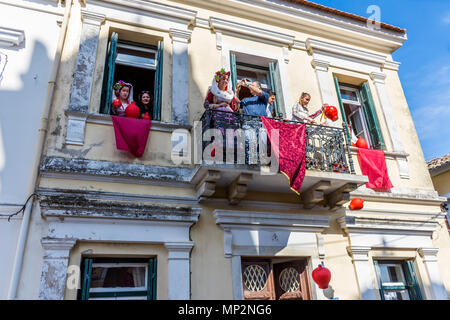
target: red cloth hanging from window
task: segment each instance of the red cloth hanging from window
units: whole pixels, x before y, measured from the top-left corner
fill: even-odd
[[[261,117],[264,127],[266,130],[276,156],[278,160],[281,172],[287,176],[291,189],[299,195],[306,170],[306,154],[305,150],[306,144],[306,129],[305,124],[292,124],[276,121],[265,117]],[[277,141],[273,141],[272,136],[272,129],[279,130],[279,143],[277,148]]]
[[[386,162],[384,152],[382,150],[358,148],[358,158],[360,165],[361,170],[363,175],[367,175],[369,179],[369,183],[366,183],[366,187],[373,189],[377,191],[389,191],[393,186],[390,180],[388,175]]]
[[[141,157],[145,150],[151,126],[151,120],[145,120],[130,118],[116,116],[112,116],[112,120],[114,128],[117,149],[122,150],[128,151],[136,157]]]

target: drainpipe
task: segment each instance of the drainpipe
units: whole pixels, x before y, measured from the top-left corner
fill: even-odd
[[[36,192],[40,164],[42,158],[44,145],[48,129],[48,120],[50,113],[54,92],[56,77],[59,69],[62,51],[66,35],[69,16],[73,0],[66,0],[64,15],[56,50],[55,57],[53,62],[51,75],[49,80],[45,103],[40,128],[38,134],[38,141],[35,153],[32,170],[32,176],[29,187],[28,194],[32,194]],[[8,300],[15,300],[16,298],[20,275],[22,267],[25,246],[26,244],[29,224],[34,204],[34,197],[25,209],[23,217],[17,246],[12,275],[8,296]]]

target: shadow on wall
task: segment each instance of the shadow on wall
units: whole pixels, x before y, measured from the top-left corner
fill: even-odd
[[[0,203],[22,203],[26,200],[36,146],[41,117],[44,106],[48,83],[51,71],[52,61],[44,44],[39,41],[35,41],[31,48],[32,53],[25,70],[20,72],[26,62],[23,56],[25,44],[12,50],[0,48],[0,52],[7,56],[7,62],[4,68],[3,79],[0,85],[0,95],[2,103],[0,111]]]

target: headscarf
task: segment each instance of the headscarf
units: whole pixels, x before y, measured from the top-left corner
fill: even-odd
[[[230,72],[224,72],[226,71],[222,68],[220,71],[216,72],[215,76],[213,78],[211,86],[211,90],[210,88],[212,94],[217,97],[217,101],[218,103],[223,102],[227,102],[229,105],[234,97],[234,94],[232,90]],[[228,82],[226,87],[224,91],[220,90],[218,86],[218,82],[219,82],[221,76],[226,75],[226,73],[229,77]]]
[[[128,98],[128,103],[129,105],[132,101],[133,103],[133,87],[131,83],[127,83],[121,80],[120,80],[114,85],[113,90],[114,94],[116,98],[119,98],[120,94],[120,90],[125,86],[127,86],[130,88],[130,92]],[[112,100],[111,102],[115,100],[114,96],[112,94]]]

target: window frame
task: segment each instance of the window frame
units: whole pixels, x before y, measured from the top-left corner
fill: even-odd
[[[103,83],[101,93],[101,102],[97,113],[102,114],[111,115],[111,103],[107,102],[111,100],[113,94],[112,90],[114,83],[114,78],[116,71],[116,65],[129,66],[146,70],[151,70],[155,72],[154,86],[153,91],[153,113],[151,116],[153,121],[161,121],[162,113],[162,99],[163,73],[164,41],[163,39],[159,40],[157,46],[144,43],[138,43],[125,40],[119,39],[119,33],[113,31],[108,38],[107,49],[105,60],[105,65],[103,73]],[[147,52],[154,52],[155,56],[155,62],[154,66],[149,66],[136,63],[128,63],[125,61],[117,61],[120,48],[128,49],[136,51]]]
[[[144,69],[156,71],[158,64],[158,50],[151,48],[146,47],[143,43],[142,46],[141,46],[129,44],[127,42],[119,40],[117,44],[117,54],[115,60],[115,64],[134,67]],[[154,53],[155,56],[154,61],[154,65],[149,66],[142,64],[129,62],[120,60],[118,62],[120,48],[143,52],[148,53]]]
[[[405,290],[408,292],[409,300],[422,300],[422,296],[416,275],[415,269],[413,265],[413,261],[409,260],[393,260],[375,259],[374,263],[376,274],[377,281],[379,286],[379,291],[381,300],[386,300],[385,295],[385,291],[390,290]],[[404,282],[382,282],[381,273],[381,265],[385,265],[398,266],[401,272]],[[407,280],[411,278],[411,282]]]
[[[110,300],[131,299],[135,298],[137,300],[156,300],[157,272],[157,257],[153,258],[84,258],[81,263],[82,277],[82,287],[79,291],[78,300]],[[146,268],[145,275],[145,287],[124,288],[120,287],[108,288],[90,288],[93,267],[103,267],[140,267],[144,266]]]
[[[339,83],[339,92],[341,96],[341,100],[344,107],[344,113],[345,111],[345,104],[355,106],[358,108],[350,113],[351,114],[346,115],[347,120],[355,134],[356,138],[358,136],[355,127],[352,123],[352,118],[357,112],[359,115],[365,137],[370,147],[374,147],[373,146],[371,135],[368,126],[366,116],[363,109],[363,106],[359,90],[359,88],[351,86],[347,84]],[[356,94],[357,101],[350,100],[343,98],[340,90],[345,90],[353,92]]]
[[[312,298],[310,274],[309,270],[308,259],[304,257],[269,257],[265,258],[251,257],[241,257],[241,273],[243,296],[243,300],[289,300],[293,299],[298,300],[311,300]],[[258,292],[252,292],[246,289],[243,277],[246,268],[251,265],[258,265],[267,271],[267,279],[265,288]],[[300,291],[282,293],[281,286],[279,282],[279,277],[282,271],[288,267],[292,267],[300,269],[304,268],[300,273],[299,271]]]

